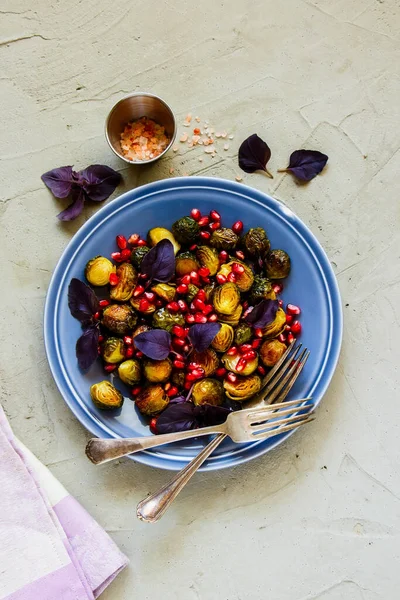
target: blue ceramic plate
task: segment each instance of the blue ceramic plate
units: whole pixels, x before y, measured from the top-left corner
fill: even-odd
[[[241,184],[213,178],[180,178],[156,182],[126,193],[102,208],[78,231],[65,250],[54,272],[47,295],[45,310],[45,346],[50,367],[61,394],[79,421],[97,437],[130,437],[150,434],[148,428],[128,396],[120,412],[111,414],[97,410],[90,400],[89,391],[90,385],[105,378],[99,361],[84,375],[78,368],[75,353],[75,343],[81,332],[80,323],[70,315],[67,303],[67,291],[70,280],[74,277],[84,280],[84,268],[88,260],[99,253],[108,257],[115,248],[115,234],[128,236],[135,231],[145,236],[150,228],[158,225],[168,227],[178,218],[189,213],[192,207],[198,207],[205,215],[213,208],[221,212],[224,224],[231,224],[240,218],[247,227],[261,226],[265,228],[273,246],[286,250],[292,259],[292,271],[286,282],[282,298],[301,307],[303,332],[301,340],[311,351],[310,359],[291,392],[291,399],[313,395],[314,402],[319,403],[332,377],[339,355],[342,333],[342,319],[341,302],[336,280],[327,257],[317,240],[306,226],[284,205],[264,194]],[[229,441],[224,442],[203,466],[203,471],[228,467],[256,458],[282,442],[291,434],[283,434],[272,439],[250,444],[234,444]],[[159,468],[177,470],[187,464],[207,441],[206,437],[191,441],[168,445],[137,454],[134,460]]]

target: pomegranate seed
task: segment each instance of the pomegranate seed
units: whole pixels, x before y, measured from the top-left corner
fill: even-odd
[[[140,239],[138,240],[136,245],[139,246],[147,246],[147,244],[146,240],[142,239]]]
[[[243,252],[239,250],[235,252],[236,257],[241,260],[244,260],[245,258],[245,256]]]
[[[201,312],[204,312],[205,306],[205,304],[202,299],[196,298],[193,303],[195,307],[195,309]]]
[[[209,315],[214,309],[213,305],[209,304],[206,304],[204,307],[203,312],[205,315]]]
[[[209,315],[207,320],[209,321],[207,322],[216,322],[218,321],[218,317],[217,314],[213,313]]]
[[[184,384],[184,389],[186,390],[190,390],[192,386],[192,383],[190,381],[186,381]]]
[[[284,306],[283,305],[283,300],[282,299],[278,299],[279,308],[280,307]]]
[[[139,297],[140,296],[144,293],[145,289],[142,285],[137,285],[133,293],[134,298],[135,297]]]
[[[168,303],[166,306],[166,308],[170,311],[174,313],[177,313],[180,309],[179,304],[176,302],[175,301]]]
[[[181,299],[177,301],[177,302],[181,311],[183,312],[187,312],[188,311],[188,307],[186,302],[183,300]]]
[[[195,313],[194,318],[195,323],[205,323],[207,322],[207,318],[204,314],[200,313]]]
[[[100,343],[104,341],[104,337],[101,335],[99,335],[98,338],[98,342]]]
[[[173,362],[173,366],[178,369],[184,369],[185,365],[186,364],[182,361],[178,360],[174,360]]]
[[[232,226],[232,231],[233,229],[234,233],[239,234],[242,232],[243,228],[243,222],[239,220],[240,221],[235,222]]]
[[[192,372],[187,374],[186,376],[186,380],[189,381],[194,381],[203,377],[204,376],[204,372],[203,370],[195,369]]]
[[[297,321],[294,321],[291,327],[292,332],[294,335],[298,335],[301,333],[302,327],[301,323],[300,322],[296,320]]]
[[[186,342],[184,338],[175,337],[173,340],[173,344],[175,347],[182,348],[186,345]]]
[[[196,297],[196,298],[204,301],[205,299],[206,301],[207,296],[206,292],[202,289],[201,289],[197,292]]]
[[[290,332],[287,336],[287,340],[286,340],[288,344],[290,344],[296,339],[294,335],[291,333]]]
[[[98,320],[100,317],[100,312],[96,312],[96,314],[95,312],[93,316],[94,318],[94,319]]]
[[[156,294],[153,292],[145,292],[145,298],[150,302],[154,302],[156,299]]]
[[[283,343],[287,342],[286,341],[286,335],[282,333],[278,336],[278,340]]]
[[[112,252],[111,254],[111,258],[116,262],[118,263],[123,261],[122,260],[121,253],[119,252]]]
[[[136,357],[140,359],[141,357],[142,359],[144,355],[143,352],[142,352],[138,350],[137,350],[135,354]]]
[[[150,308],[150,304],[148,300],[144,298],[142,298],[139,303],[139,311],[144,312],[145,312]]]
[[[189,273],[191,281],[195,280],[193,279],[198,279],[198,275],[197,271],[194,270]]]
[[[209,273],[210,275],[210,271],[209,269],[205,267],[201,267],[198,271],[197,274],[203,278],[208,277]]]
[[[259,339],[254,339],[251,344],[251,346],[254,350],[255,349],[259,348],[262,342],[262,340],[258,338]]]
[[[176,325],[174,325],[172,329],[172,333],[176,336],[180,338],[185,338],[187,334],[186,335],[186,330],[182,326]]]
[[[126,249],[127,247],[127,241],[124,235],[117,235],[116,238],[116,243],[119,249],[122,250]]]
[[[172,386],[167,392],[168,397],[174,397],[176,396],[178,392],[178,388],[176,386]]]
[[[230,382],[231,383],[235,383],[237,379],[237,377],[235,373],[229,372],[226,377],[226,380]]]
[[[130,346],[133,344],[133,338],[130,336],[124,336],[123,340],[125,345]]]
[[[172,384],[169,382],[167,382],[164,386],[164,390],[167,391],[171,388]]]
[[[109,305],[110,304],[109,300],[103,299],[105,300],[101,300],[99,301],[99,305],[102,309],[103,308]]]
[[[130,260],[131,252],[131,250],[127,248],[121,251],[121,259],[124,261]]]
[[[206,231],[201,231],[200,233],[200,237],[204,240],[209,240],[211,235],[210,232]]]
[[[228,252],[224,250],[222,250],[219,254],[219,259],[220,263],[225,263],[228,258]]]
[[[243,358],[248,361],[250,360],[254,360],[255,359],[257,355],[255,351],[252,349],[251,349],[243,355]]]
[[[101,355],[102,349],[101,351],[101,347],[99,344],[97,349],[98,355]]]
[[[182,355],[176,352],[175,354],[175,358],[176,360],[184,362],[185,361],[185,357]]]
[[[232,267],[232,271],[237,274],[243,274],[245,270],[243,266],[238,263],[233,263]]]
[[[293,316],[288,314],[286,316],[286,322],[287,324],[291,324],[293,320]]]
[[[260,364],[257,368],[258,373],[259,373],[264,376],[266,373],[266,372],[265,368],[261,365]]]
[[[203,277],[202,279],[204,284],[209,284],[211,281],[209,277]]]
[[[224,377],[227,372],[227,371],[224,367],[220,367],[215,371],[215,375],[218,377]]]
[[[214,222],[209,225],[209,229],[212,231],[216,230],[221,228],[221,224],[218,220],[218,222]]]
[[[142,386],[136,386],[132,388],[131,393],[133,396],[137,396],[142,390]]]
[[[161,307],[163,306],[163,301],[161,299],[157,299],[155,302],[156,307],[160,308]]]
[[[201,213],[199,209],[195,208],[193,208],[190,213],[192,218],[196,221],[199,221],[201,218]]]
[[[117,365],[115,364],[105,364],[104,366],[104,370],[107,372],[111,372],[115,370],[117,367]]]
[[[203,216],[205,217],[201,217],[198,221],[198,223],[200,227],[204,227],[208,225],[210,220],[208,216]]]
[[[238,348],[234,346],[232,346],[232,347],[228,349],[227,354],[229,356],[233,356],[237,355],[238,351]]]
[[[245,354],[251,350],[252,350],[252,345],[247,343],[240,345],[239,350],[240,354]]]
[[[139,234],[135,233],[136,234],[132,234],[129,238],[128,241],[130,244],[135,246],[140,238]]]
[[[181,284],[183,284],[187,285],[191,283],[191,278],[189,274],[182,277],[181,282]]]
[[[150,421],[149,426],[149,428],[152,434],[157,435],[158,432],[157,427],[157,418],[153,417]]]
[[[243,371],[247,364],[247,361],[243,356],[238,362],[236,365],[236,370],[240,372]]]
[[[183,283],[179,285],[178,285],[176,289],[177,293],[180,294],[186,294],[188,291],[188,285]]]
[[[258,338],[262,338],[263,336],[263,329],[261,328],[256,328],[255,330],[255,334]]]
[[[188,366],[189,370],[191,370],[195,369],[200,368],[200,365],[198,363],[194,362],[190,362]]]
[[[109,282],[111,286],[116,286],[119,282],[119,277],[115,274],[117,273],[111,273],[109,277]]]
[[[134,352],[134,348],[132,346],[128,346],[125,350],[125,354],[124,352],[126,358],[131,358],[133,356]]]
[[[301,312],[300,308],[296,305],[292,304],[287,304],[287,313],[291,315],[299,315]]]
[[[280,294],[283,290],[283,285],[277,283],[272,286],[273,291],[277,294]]]
[[[288,324],[285,325],[285,330],[287,331],[291,331],[291,326]]]
[[[244,310],[246,310],[249,306],[249,305],[248,301],[244,301],[242,304]]]
[[[188,314],[185,315],[185,319],[187,323],[191,324],[195,323],[195,318],[193,314],[188,313]]]
[[[182,349],[185,354],[187,354],[190,350],[190,349],[189,345],[185,345]]]
[[[193,251],[197,249],[197,244],[194,244],[188,248],[190,249],[188,250]]]
[[[144,280],[148,279],[149,276],[145,273],[140,273],[139,276],[139,278]]]
[[[210,217],[212,221],[221,221],[221,215],[215,210],[211,210],[210,213]]]
[[[235,273],[231,272],[230,272],[227,277],[227,279],[229,282],[236,283],[236,277]]]

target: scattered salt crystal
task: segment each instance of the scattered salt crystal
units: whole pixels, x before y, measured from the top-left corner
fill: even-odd
[[[198,141],[200,140],[200,136],[198,135],[193,135],[192,138],[193,145],[197,145]]]
[[[213,134],[214,132],[214,128],[210,128],[210,133]]]
[[[224,131],[223,133],[222,131],[221,137],[225,139],[227,137],[227,133]]]
[[[203,145],[204,141],[203,143],[203,140],[199,139],[197,143],[199,145]]]
[[[216,152],[215,147],[211,146],[206,148],[205,147],[204,152],[208,154],[212,154]]]
[[[218,138],[222,137],[222,134],[220,132],[216,132],[215,135],[216,138]]]
[[[185,173],[184,172],[182,176],[186,177],[190,175],[186,172]]]
[[[186,142],[188,138],[188,134],[187,133],[183,133],[180,138],[180,142],[182,143]]]
[[[201,120],[199,116],[196,116],[195,118],[196,122],[200,122],[200,120]]]
[[[169,173],[172,174],[173,174],[175,170],[172,166],[169,170]]]
[[[243,181],[243,178],[240,176],[236,176],[235,179],[238,183],[239,182]]]
[[[192,141],[188,141],[188,147],[193,147],[193,145],[194,145]]]
[[[192,119],[192,114],[190,113],[188,113],[185,119],[186,122],[190,123]]]
[[[185,127],[189,127],[190,126],[190,122],[185,121],[184,123],[183,121],[183,126]]]
[[[198,161],[199,159],[199,162],[203,162],[203,158],[199,157]]]
[[[176,146],[175,146],[172,148],[173,152],[177,152],[179,148]]]
[[[233,139],[234,137],[232,134],[228,136],[229,139]]]
[[[229,145],[230,144],[226,143],[224,145],[224,149],[226,152],[229,148]]]

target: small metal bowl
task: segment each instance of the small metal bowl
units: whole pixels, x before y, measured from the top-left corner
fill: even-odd
[[[106,138],[113,152],[121,159],[130,164],[147,164],[155,161],[162,157],[171,147],[176,137],[176,123],[174,115],[170,107],[160,98],[152,94],[143,92],[137,92],[124,97],[117,102],[111,110],[106,120],[105,131]],[[170,142],[163,152],[157,156],[146,160],[131,161],[123,155],[120,143],[120,138],[125,126],[128,122],[136,120],[145,116],[164,126],[166,134],[170,137]]]

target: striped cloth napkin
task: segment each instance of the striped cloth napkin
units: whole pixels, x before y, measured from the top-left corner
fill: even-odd
[[[0,405],[0,600],[92,600],[98,597],[101,593],[127,564],[127,558],[122,554],[108,535],[98,524],[64,488],[35,456],[16,439]]]

